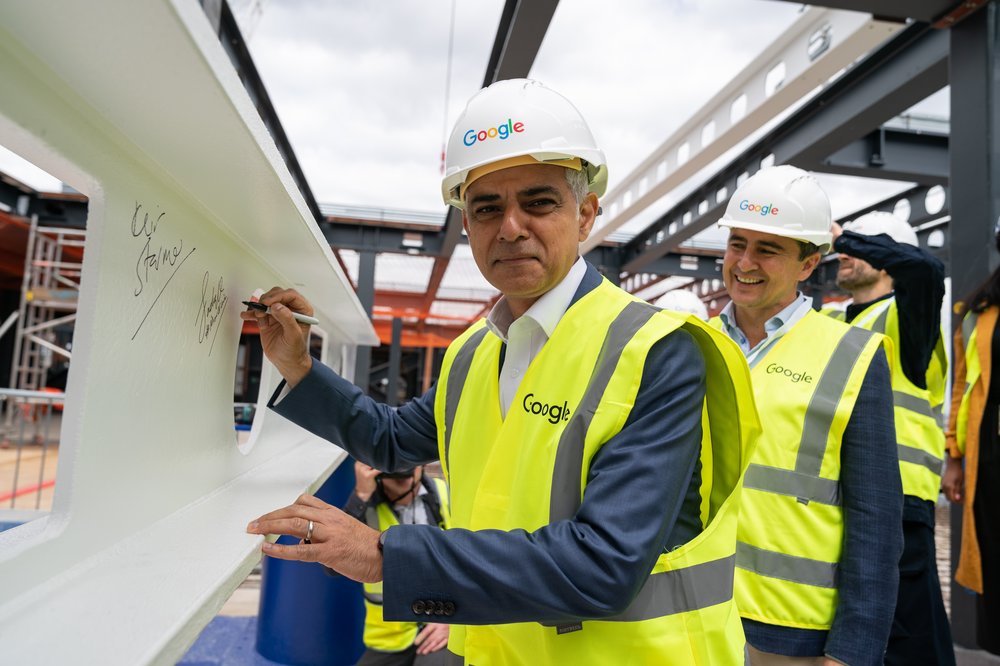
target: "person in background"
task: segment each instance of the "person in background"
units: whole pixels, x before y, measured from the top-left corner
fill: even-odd
[[[672,311],[692,314],[704,321],[709,321],[708,311],[704,303],[698,296],[688,289],[675,289],[665,293],[658,298],[653,304],[658,307]]]
[[[791,165],[761,169],[736,189],[719,224],[729,230],[722,275],[731,301],[712,322],[739,344],[748,361],[763,429],[745,477],[738,534],[736,592],[752,666],[882,665],[895,603],[902,538],[902,495],[893,422],[890,374],[885,350],[890,344],[882,335],[847,325],[817,313],[796,286],[811,274],[832,242],[830,202],[814,177]]]
[[[605,160],[581,114],[566,98],[534,80],[500,80],[476,94],[459,117],[448,144],[442,192],[445,202],[460,209],[476,266],[503,295],[487,317],[458,337],[447,350],[437,385],[398,409],[377,403],[306,353],[306,329],[291,314],[313,310],[300,293],[276,287],[259,297],[270,312],[246,311],[240,316],[259,321],[263,350],[285,379],[268,405],[287,418],[347,449],[357,460],[390,473],[439,459],[450,491],[452,528],[399,524],[379,533],[310,495],[250,522],[248,533],[310,537],[298,545],[262,544],[263,554],[284,559],[317,561],[363,583],[382,581],[385,619],[450,623],[449,649],[473,664],[743,664],[745,641],[732,593],[741,476],[759,430],[747,366],[735,344],[694,317],[662,311],[613,285],[579,255],[579,244],[590,234],[608,178]]]
[[[395,525],[432,525],[447,530],[450,520],[447,487],[443,480],[426,476],[423,466],[391,473],[384,473],[361,462],[355,462],[356,487],[344,508],[344,512],[381,532]],[[442,666],[461,662],[446,650],[449,628],[445,623],[392,622],[384,619],[382,611],[383,598],[381,582],[364,583],[365,612],[364,643],[367,649],[356,666]]]
[[[1000,656],[1000,511],[1000,382],[992,381],[994,368],[1000,367],[1000,331],[996,325],[1000,304],[1000,267],[968,298],[955,306],[962,323],[954,333],[955,373],[953,383],[952,403],[946,437],[949,454],[942,484],[946,497],[952,502],[963,503],[963,519],[960,555],[955,578],[958,583],[977,593],[977,643],[983,649]],[[995,231],[996,248],[1000,252],[1000,222]]]
[[[837,285],[852,295],[853,303],[834,316],[850,324],[886,335],[893,341],[890,352],[897,447],[904,497],[903,520],[904,549],[900,562],[899,592],[885,660],[887,666],[903,666],[920,663],[930,666],[954,666],[955,660],[953,643],[938,576],[934,536],[935,508],[940,491],[944,461],[945,439],[941,421],[947,372],[947,360],[940,328],[940,313],[945,291],[944,266],[937,258],[919,247],[917,235],[909,224],[887,212],[870,212],[844,225],[843,230],[834,224],[834,250],[840,253]]]

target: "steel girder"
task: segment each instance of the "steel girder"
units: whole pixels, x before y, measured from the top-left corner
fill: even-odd
[[[923,22],[929,23],[948,13],[952,8],[962,4],[953,0],[820,0],[811,4],[832,8],[870,13],[876,16],[898,20],[903,20],[908,18]],[[784,0],[791,2],[795,0]]]
[[[860,138],[855,140],[817,163],[798,161],[797,166],[819,172],[868,178],[876,178],[912,182],[922,185],[947,185],[949,176],[948,135],[881,127]]]
[[[1000,215],[1000,122],[1000,48],[1000,7],[992,2],[951,29],[950,83],[951,87],[951,187],[953,195],[950,251],[952,258],[952,294],[955,301],[965,299],[1000,263],[994,242],[993,228]],[[972,595],[951,594],[951,613],[953,634],[956,644],[975,648],[976,605]],[[960,505],[952,504],[951,525],[952,573],[958,560],[962,530],[962,511]]]
[[[708,180],[628,243],[622,251],[621,270],[643,273],[654,260],[678,250],[682,243],[714,223],[721,215],[730,194],[736,189],[737,181],[759,169],[762,161],[772,155],[773,163],[818,164],[846,145],[864,136],[885,122],[944,86],[948,81],[949,34],[934,30],[923,24],[914,24],[900,33],[877,51],[846,73],[722,170]]]

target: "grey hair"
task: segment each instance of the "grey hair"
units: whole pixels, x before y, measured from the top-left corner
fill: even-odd
[[[589,179],[586,170],[578,170],[570,168],[566,168],[565,173],[568,184],[576,200],[576,204],[581,204],[589,192]]]

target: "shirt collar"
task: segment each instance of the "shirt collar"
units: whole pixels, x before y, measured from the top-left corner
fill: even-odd
[[[557,325],[568,308],[586,273],[586,262],[582,257],[578,257],[566,276],[554,287],[540,297],[522,316],[532,319],[545,332],[546,336],[551,337]],[[506,296],[503,296],[494,306],[487,318],[486,324],[492,332],[506,342],[508,341],[508,332],[515,319],[511,312]]]
[[[764,326],[766,336],[765,340],[778,330],[787,324],[794,324],[805,315],[811,307],[811,299],[807,297],[801,292],[797,292],[796,298],[786,307],[766,321]],[[737,324],[734,313],[735,307],[731,300],[719,314],[721,320],[728,335],[742,346],[746,344],[746,337]]]

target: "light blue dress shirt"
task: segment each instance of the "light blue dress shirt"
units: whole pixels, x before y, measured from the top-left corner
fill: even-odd
[[[732,340],[736,342],[746,357],[749,367],[753,368],[758,360],[766,355],[767,351],[785,332],[789,330],[812,309],[812,300],[801,293],[797,291],[797,297],[786,307],[768,320],[765,324],[766,337],[751,348],[747,337],[737,324],[734,312],[734,305],[732,300],[724,307],[719,316],[723,324],[723,330]]]

